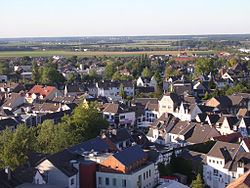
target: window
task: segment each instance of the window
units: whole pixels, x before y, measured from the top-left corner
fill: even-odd
[[[113,178],[112,182],[113,180],[113,186],[116,186],[116,178]]]
[[[148,178],[148,170],[146,173],[146,178]]]
[[[109,185],[109,178],[105,178],[105,184],[108,185]]]
[[[214,168],[214,173],[213,171],[214,176],[218,176],[218,170],[215,170]]]
[[[126,187],[126,179],[122,179],[122,186],[125,187]]]
[[[222,165],[222,161],[220,161],[221,166]]]
[[[72,178],[71,181],[71,185],[75,184],[74,183],[74,178]]]
[[[215,160],[213,160],[213,163],[215,163]]]
[[[232,172],[232,178],[235,178],[236,177],[236,173]]]
[[[143,178],[145,181],[145,171],[143,174]]]
[[[118,170],[118,166],[116,166],[116,170]]]
[[[120,119],[125,119],[125,115],[121,116],[120,115]]]
[[[211,159],[209,159],[210,164],[211,163]]]
[[[151,170],[149,170],[149,177],[151,177]]]
[[[102,178],[100,177],[98,177],[98,184],[101,185],[102,183]]]
[[[219,161],[217,161],[217,164],[219,164]]]

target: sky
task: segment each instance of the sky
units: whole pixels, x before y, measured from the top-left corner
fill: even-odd
[[[185,34],[215,34],[250,33],[250,0],[0,0],[0,38],[25,37],[56,37],[79,36],[124,36],[147,35],[162,35]]]

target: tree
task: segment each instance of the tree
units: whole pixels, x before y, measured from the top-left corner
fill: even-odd
[[[65,79],[62,74],[57,71],[54,67],[47,67],[43,69],[42,74],[42,83],[62,83],[66,80]]]
[[[67,80],[68,83],[73,83],[75,79],[75,77],[76,77],[74,73],[70,73]]]
[[[33,61],[32,64],[33,69],[32,70],[32,80],[36,83],[38,83],[40,81],[40,77],[41,75],[39,73],[39,69],[37,63],[38,62]]]
[[[231,67],[234,66],[235,62],[236,64],[236,59],[232,58],[229,60],[229,64]]]
[[[151,71],[148,69],[148,67],[144,68],[143,71],[142,76],[145,77],[151,77],[152,75]]]
[[[125,93],[123,84],[120,84],[120,91],[119,95],[124,99],[126,98],[126,93]]]
[[[212,73],[213,76],[217,71],[215,62],[212,59],[208,58],[198,58],[196,62],[195,73],[195,74],[199,75],[203,74],[208,75],[210,73]]]
[[[113,74],[112,79],[115,80],[120,80],[121,76],[119,72],[117,71]]]
[[[191,186],[193,188],[203,188],[204,184],[203,186],[203,181],[201,177],[201,175],[199,172],[197,176],[196,175],[196,180],[194,180],[192,181]]]
[[[9,67],[9,66],[8,62],[4,61],[0,61],[0,75],[8,75],[11,71]]]
[[[5,167],[10,165],[11,169],[15,169],[16,167],[25,163],[30,153],[34,151],[35,135],[35,127],[32,127],[28,128],[24,125],[19,125],[16,130],[13,131],[7,128],[1,133],[0,138],[0,167],[5,168]]]
[[[217,97],[220,96],[220,92],[218,88],[219,87],[216,87],[213,93],[213,97]]]
[[[71,116],[65,116],[63,119],[63,123],[65,123],[67,128],[68,126],[73,135],[73,144],[76,144],[90,139],[95,137],[99,134],[101,129],[106,129],[109,125],[107,121],[103,119],[102,115],[99,111],[99,106],[95,103],[91,103],[87,105],[85,104],[81,104],[77,107],[74,110]]]
[[[209,95],[207,90],[203,99],[204,100],[205,100],[209,99]]]
[[[104,77],[108,79],[111,79],[112,77],[115,72],[115,63],[113,62],[109,62],[104,71]]]

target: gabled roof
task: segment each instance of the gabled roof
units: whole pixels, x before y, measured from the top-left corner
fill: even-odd
[[[213,137],[213,140],[218,141],[226,142],[231,143],[237,143],[239,142],[239,138],[242,138],[242,136],[240,132],[237,132],[235,133],[224,135]]]
[[[51,101],[55,102],[68,104],[69,103],[74,103],[72,102],[76,99],[75,98],[74,96],[69,96],[71,97],[56,97]]]
[[[229,143],[225,142],[217,141],[215,145],[212,148],[207,155],[208,156],[224,159],[226,163],[234,158],[235,155],[238,151],[240,147],[240,145],[239,144]]]
[[[237,171],[237,166],[238,164],[236,163],[241,162],[244,164],[244,169],[245,171],[250,170],[250,153],[248,152],[238,152],[235,156],[233,160],[224,167],[228,169],[231,171]]]
[[[18,122],[12,118],[6,118],[8,119],[4,119],[0,120],[0,130],[4,130],[7,126],[8,127],[14,126],[14,127],[18,125]]]
[[[195,123],[190,123],[194,125],[192,129],[191,136],[185,140],[187,141],[187,142],[195,144],[202,143],[208,141],[211,137],[219,135],[219,132],[213,127],[207,124]]]
[[[6,98],[6,99],[3,105],[1,106],[4,107],[12,108],[15,103],[19,97],[24,97],[22,95],[18,93],[14,93],[12,92],[10,96]]]
[[[106,103],[104,106],[103,112],[111,113],[116,114],[131,112],[133,112],[133,111],[130,107],[126,106],[128,105],[120,104]]]
[[[224,122],[226,118],[231,129],[233,129],[233,126],[236,125],[237,125],[238,121],[239,121],[236,116],[226,116],[224,120]]]
[[[48,160],[57,168],[63,173],[67,176],[70,177],[76,174],[78,171],[77,169],[73,167],[73,165],[69,162],[72,160],[76,160],[77,158],[77,156],[71,153],[66,149],[62,151],[49,156],[47,159]]]
[[[161,96],[160,100],[165,96],[169,96],[172,100],[174,103],[179,103],[177,104],[181,103],[181,98],[175,93],[169,92],[167,93],[162,95],[162,98]]]
[[[30,95],[25,97],[31,97],[32,94],[35,94],[39,96],[43,96],[43,99],[40,100],[42,100],[46,99],[47,96],[55,89],[57,88],[53,86],[47,86],[43,87],[42,85],[36,85],[26,94]]]
[[[116,144],[117,143],[125,141],[129,139],[131,139],[131,135],[130,134],[126,128],[120,128],[119,129],[107,130],[103,130],[103,132],[101,134],[105,135],[108,138],[114,143]]]
[[[115,158],[125,166],[128,166],[139,160],[140,160],[148,155],[137,145],[134,146],[130,147],[113,155],[114,159]]]
[[[99,137],[98,137],[91,139],[87,141],[81,143],[72,147],[68,148],[68,152],[69,151],[72,153],[77,153],[81,155],[83,154],[83,152],[87,151],[91,152],[89,151],[100,152],[104,152],[109,149],[109,145],[103,140]]]
[[[207,115],[207,119],[208,117],[212,125],[213,124],[214,125],[220,118],[220,116],[216,114],[210,114],[212,115]]]
[[[137,103],[144,105],[145,105],[149,102],[152,104],[158,104],[158,99],[156,98],[135,98],[131,101],[135,104],[139,104]]]
[[[245,137],[245,139],[244,137],[242,141],[244,141],[244,142],[250,152],[250,137]]]

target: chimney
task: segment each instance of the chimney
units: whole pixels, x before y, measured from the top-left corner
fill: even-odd
[[[5,172],[8,176],[8,181],[12,180],[11,179],[11,171],[9,166],[8,165],[5,169]]]

